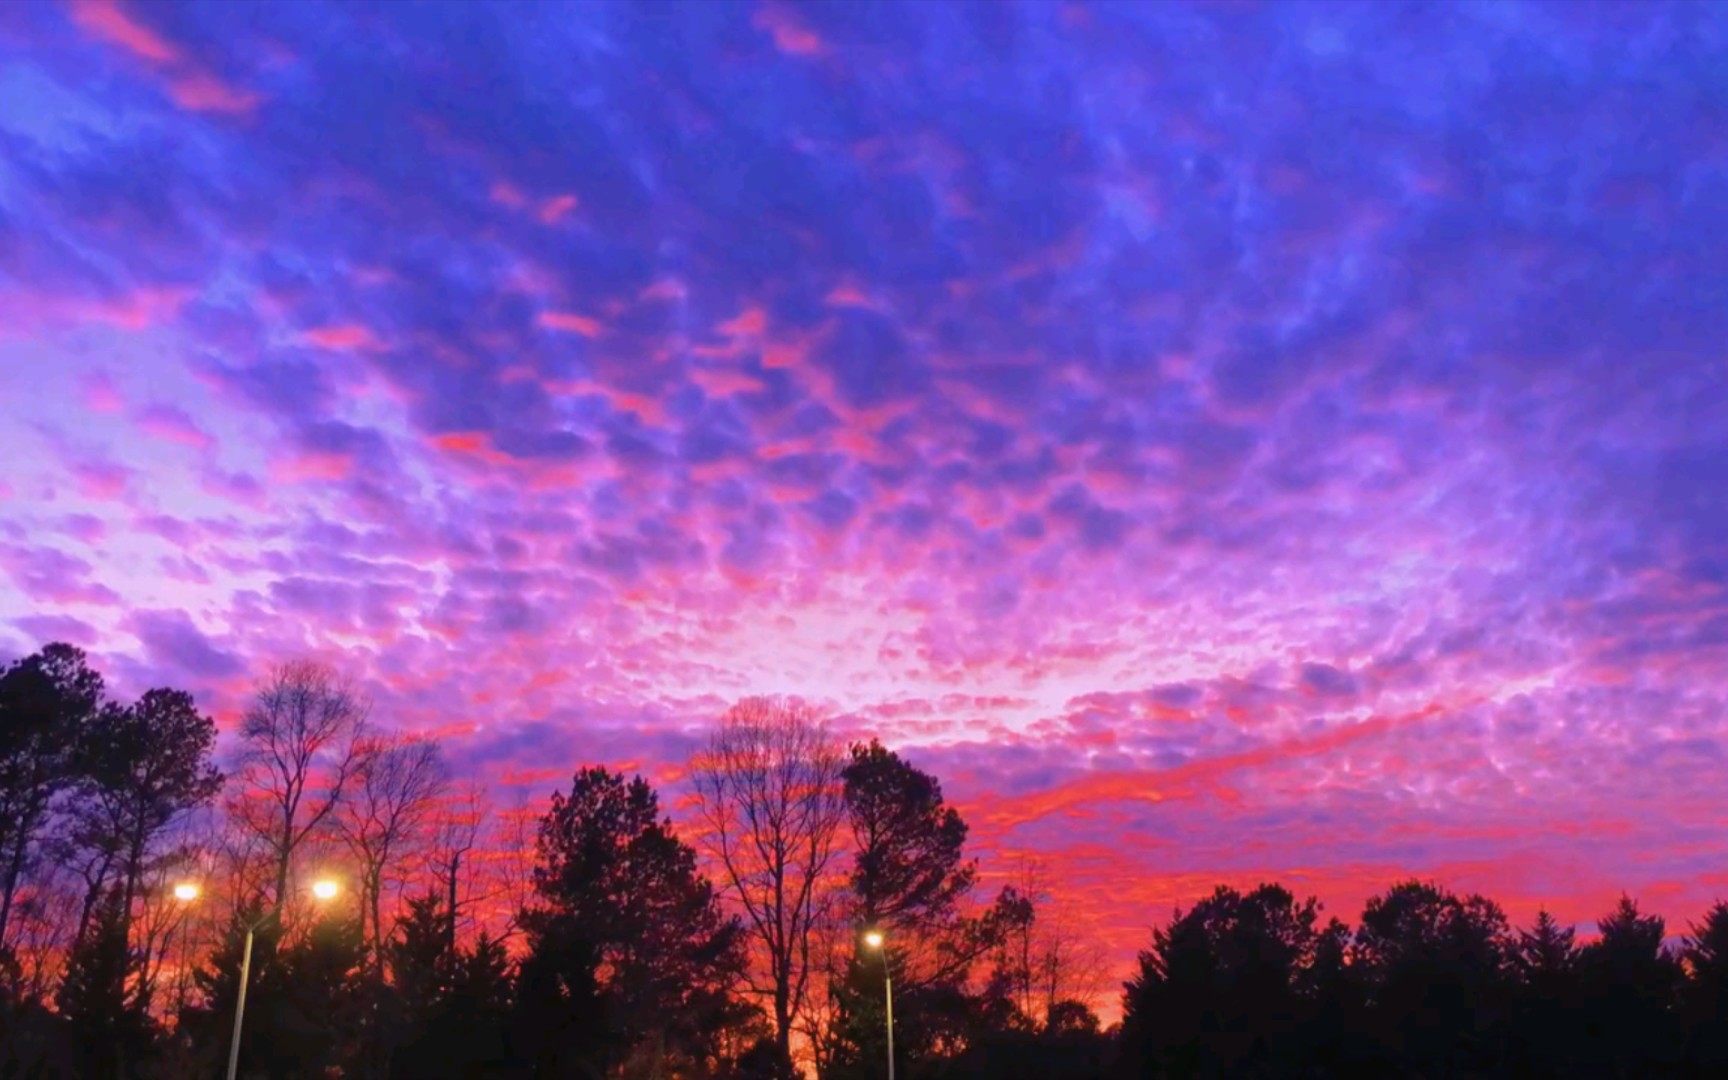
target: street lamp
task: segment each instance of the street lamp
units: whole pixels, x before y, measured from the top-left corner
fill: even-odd
[[[227,1080],[235,1080],[236,1076],[255,931],[277,912],[272,908],[262,914],[247,927],[245,936],[227,1074]],[[326,879],[314,881],[311,890],[313,897],[321,902],[333,899],[339,891],[337,882]],[[198,885],[191,883],[182,883],[175,886],[174,895],[183,902],[196,899],[199,894]]]
[[[886,948],[886,939],[882,930],[872,929],[864,934],[864,942],[870,948],[878,951],[882,954],[885,989],[887,1046],[887,1079],[894,1080],[895,1066],[893,1044],[893,1008],[892,983]]]

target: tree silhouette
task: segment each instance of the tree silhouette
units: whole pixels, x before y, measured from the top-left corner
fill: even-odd
[[[1459,897],[1427,882],[1407,881],[1368,901],[1355,940],[1353,962],[1361,965],[1374,1025],[1374,1041],[1393,1067],[1457,1074],[1491,1069],[1501,1053],[1498,1041],[1510,1002],[1509,966],[1513,937],[1500,907],[1478,895]]]
[[[329,668],[307,660],[278,665],[260,685],[241,723],[242,754],[230,808],[232,816],[267,845],[273,864],[273,912],[279,918],[287,901],[290,872],[295,853],[328,822],[364,761],[366,704],[352,687]]]
[[[133,950],[129,947],[121,891],[117,886],[98,907],[92,926],[74,946],[55,998],[56,1009],[68,1020],[79,1075],[95,1080],[119,1079],[136,1074],[140,1062],[151,1053],[155,1027],[139,982],[128,978],[136,968]]]
[[[107,871],[92,878],[91,885],[112,895],[122,935],[130,943],[134,910],[146,873],[160,856],[164,834],[185,814],[209,803],[221,789],[224,775],[209,762],[216,740],[215,722],[199,712],[190,694],[175,689],[152,689],[129,708],[114,705],[98,710],[89,721],[78,757],[79,778],[71,828],[74,845],[92,854],[95,864],[113,870],[112,890]]]
[[[1122,1043],[1129,1076],[1209,1076],[1261,1074],[1299,1054],[1304,985],[1316,958],[1318,904],[1313,899],[1300,903],[1282,886],[1264,885],[1245,895],[1223,886],[1186,913],[1178,912],[1168,927],[1155,930],[1152,950],[1140,953],[1138,972],[1125,987]]]
[[[1684,974],[1680,962],[1664,945],[1665,921],[1658,916],[1642,914],[1633,899],[1623,895],[1613,910],[1598,920],[1599,938],[1582,949],[1579,959],[1580,989],[1583,997],[1582,1058],[1590,1064],[1580,1075],[1619,1077],[1647,1076],[1653,1071],[1670,1071],[1678,1067],[1678,996]]]
[[[558,1026],[585,1044],[555,1049],[594,1062],[617,1063],[650,1040],[662,1058],[704,1062],[714,1057],[718,1031],[731,1020],[730,993],[743,968],[742,931],[736,920],[723,915],[711,885],[697,870],[695,852],[676,838],[648,783],[592,767],[575,774],[568,797],[557,793],[540,827],[534,876],[537,904],[521,916],[530,947],[523,965],[523,1000],[529,1008],[555,1011],[560,999],[584,1000],[600,1017],[599,1021],[569,1019]]]
[[[333,819],[343,840],[358,865],[363,925],[370,925],[367,943],[376,964],[382,965],[381,951],[386,938],[382,901],[387,879],[416,845],[429,837],[433,814],[447,784],[440,744],[421,735],[398,738],[369,738],[360,749],[354,778]]]
[[[318,1076],[357,1063],[370,1012],[364,1007],[371,993],[366,981],[367,957],[359,918],[330,913],[314,922],[307,934],[280,953],[278,992],[266,999],[259,1026],[270,1030],[268,1072],[277,1077]],[[252,1006],[249,1001],[246,1039],[253,1038]]]
[[[874,1075],[885,1056],[884,964],[892,969],[895,991],[896,1052],[911,1061],[931,1055],[942,1044],[958,1044],[967,1026],[970,1005],[965,984],[973,963],[991,944],[986,920],[965,917],[959,907],[976,880],[976,863],[964,856],[967,828],[957,811],[944,802],[940,782],[874,741],[854,746],[841,776],[854,853],[844,917],[854,932],[853,946],[831,990],[837,1015],[829,1049],[829,1076]],[[881,929],[889,942],[883,953],[858,947],[857,934],[867,928]]]
[[[817,968],[811,941],[830,900],[828,870],[845,812],[840,779],[842,760],[826,728],[806,704],[796,700],[758,697],[742,700],[722,718],[707,747],[691,763],[703,841],[724,875],[724,882],[744,913],[747,932],[753,936],[766,968],[765,977],[751,980],[752,991],[764,999],[774,1024],[776,1042],[784,1062],[790,1064],[792,1030]]]
[[[1719,901],[1710,908],[1701,922],[1692,924],[1684,952],[1685,961],[1690,970],[1690,980],[1685,989],[1684,1016],[1689,1032],[1688,1063],[1699,1075],[1728,1075],[1728,902]]]
[[[77,782],[79,758],[86,728],[102,702],[103,681],[78,648],[55,642],[0,671],[0,952],[12,945],[10,930],[16,897],[56,799]]]
[[[1508,1064],[1530,1077],[1561,1077],[1571,1075],[1576,1069],[1575,1032],[1578,1003],[1577,985],[1579,953],[1573,928],[1560,926],[1550,913],[1542,909],[1530,930],[1520,932],[1510,960],[1517,982]]]
[[[498,940],[482,935],[470,950],[451,949],[446,936],[447,917],[440,897],[431,895],[413,900],[384,949],[396,1008],[389,1074],[407,1080],[429,1076],[467,1077],[496,1075],[507,1064],[506,1028],[513,997],[509,959]]]
[[[1371,1070],[1372,1055],[1365,1046],[1367,990],[1363,972],[1352,962],[1351,929],[1335,916],[1316,935],[1311,963],[1307,971],[1303,989],[1308,1008],[1302,1043],[1304,1048],[1299,1057],[1313,1076],[1358,1075]]]
[[[1103,978],[1104,963],[1101,953],[1080,933],[1066,911],[1054,903],[1043,868],[1036,860],[1022,858],[1012,881],[1004,886],[981,920],[981,936],[988,945],[992,965],[980,999],[975,1004],[975,1021],[987,1030],[1036,1030],[1047,1025],[1050,1008],[1067,999],[1091,1006]]]

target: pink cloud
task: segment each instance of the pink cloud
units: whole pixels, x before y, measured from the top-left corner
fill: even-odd
[[[812,57],[821,55],[826,52],[826,45],[816,33],[807,27],[790,7],[777,3],[762,3],[752,15],[752,24],[769,35],[778,49],[787,54],[800,57]]]
[[[26,336],[42,328],[98,323],[130,331],[142,331],[171,321],[191,294],[187,288],[144,286],[114,297],[94,298],[70,294],[39,293],[34,295],[14,293],[0,302],[0,338]]]
[[[577,196],[570,194],[564,194],[547,199],[542,203],[537,216],[543,224],[554,225],[578,206]]]
[[[79,27],[93,36],[126,49],[141,58],[155,63],[170,64],[181,62],[181,54],[171,43],[151,29],[134,20],[117,0],[72,0],[70,7],[73,20]]]
[[[161,404],[154,404],[138,415],[137,421],[141,430],[155,437],[202,451],[208,450],[214,446],[214,439],[206,432],[186,413],[177,407]]]
[[[78,482],[79,490],[87,497],[98,500],[113,500],[125,494],[133,474],[131,469],[109,462],[82,462],[72,466],[71,471]]]
[[[601,333],[603,326],[599,321],[591,317],[571,312],[543,311],[536,317],[540,325],[557,330],[575,333],[588,337],[594,337]]]
[[[382,344],[369,328],[356,324],[333,324],[314,328],[306,331],[302,336],[306,341],[318,347],[335,351],[370,350],[381,348]]]
[[[749,307],[729,321],[720,324],[717,328],[722,334],[742,336],[760,336],[767,327],[767,315],[760,307]]]
[[[170,97],[180,106],[191,111],[230,113],[247,113],[255,109],[260,100],[259,95],[251,91],[236,89],[208,73],[193,72],[173,79],[169,85]]]
[[[271,468],[271,476],[280,482],[295,483],[314,481],[338,481],[347,479],[353,474],[355,463],[350,455],[337,452],[307,452],[292,455],[274,463]]]
[[[116,384],[106,372],[99,371],[86,376],[83,382],[84,398],[85,407],[97,413],[108,414],[118,413],[124,409],[125,403]]]
[[[74,23],[91,36],[117,46],[165,73],[169,97],[180,107],[195,112],[247,113],[256,107],[260,97],[253,92],[236,89],[214,75],[194,65],[180,49],[157,32],[136,20],[118,0],[71,0],[71,13]]]

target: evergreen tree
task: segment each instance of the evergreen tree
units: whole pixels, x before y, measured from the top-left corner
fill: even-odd
[[[830,1076],[872,1075],[886,1056],[885,977],[891,973],[894,981],[896,1054],[907,1061],[931,1057],[943,1047],[962,1043],[972,1007],[965,986],[973,963],[990,945],[989,922],[965,917],[959,908],[976,879],[976,863],[963,855],[967,828],[957,811],[945,803],[939,782],[874,741],[854,746],[842,774],[843,792],[854,848],[845,916],[859,934],[869,928],[884,932],[887,947],[881,951],[856,947],[830,990],[837,1013],[830,1048]]]
[[[235,909],[218,943],[192,977],[196,1000],[182,1008],[175,1031],[182,1056],[197,1064],[198,1073],[216,1076],[225,1065],[236,1007],[247,926],[256,926],[251,960],[246,1029],[240,1060],[242,1075],[257,1075],[256,1064],[268,1059],[271,1032],[268,1026],[255,1026],[257,1017],[274,1011],[266,1005],[281,983],[277,957],[280,933],[275,919],[260,919],[265,907],[258,902]]]
[[[1140,954],[1138,973],[1126,986],[1122,1038],[1126,1075],[1146,1077],[1260,1075],[1300,1055],[1300,1023],[1308,1012],[1301,990],[1321,940],[1315,928],[1319,905],[1312,899],[1301,903],[1279,885],[1264,885],[1245,895],[1223,886],[1186,913],[1178,913],[1169,926],[1155,931],[1152,949]]]
[[[181,1024],[190,1055],[214,1072],[226,1061],[238,990],[246,926],[256,925],[240,1055],[241,1075],[284,1080],[325,1075],[328,1070],[353,1067],[360,1059],[371,991],[365,978],[366,958],[359,919],[328,915],[317,920],[298,938],[283,942],[276,918],[259,918],[266,908],[252,904],[237,911],[221,943],[195,978],[201,1002],[182,1011]]]
[[[322,1076],[352,1066],[360,1058],[371,990],[366,981],[367,955],[360,919],[329,914],[314,923],[304,937],[280,952],[279,980],[265,999],[258,1020],[260,1028],[268,1030],[271,1055],[266,1059],[268,1074],[275,1078]],[[249,1002],[246,1037],[250,1039],[254,1030]]]
[[[1366,990],[1360,970],[1352,963],[1351,950],[1352,933],[1349,927],[1334,916],[1316,935],[1312,961],[1299,985],[1308,1010],[1301,1060],[1307,1064],[1311,1076],[1355,1076],[1370,1071],[1363,1036],[1366,1026]]]
[[[384,950],[396,1001],[397,1028],[392,1034],[391,1075],[408,1080],[425,1076],[474,1077],[496,1075],[507,1063],[506,1028],[512,1001],[509,958],[500,941],[483,935],[470,950],[451,949],[447,933],[448,921],[439,896],[429,896],[411,901],[408,913],[397,921],[397,933]]]
[[[1579,957],[1580,987],[1584,1003],[1581,1013],[1581,1059],[1588,1064],[1578,1075],[1622,1077],[1645,1076],[1677,1069],[1679,1035],[1677,1008],[1683,973],[1679,960],[1665,948],[1665,921],[1659,916],[1641,914],[1634,900],[1623,895],[1613,911],[1598,920],[1599,938],[1583,949]]]
[[[1459,897],[1428,883],[1408,881],[1367,902],[1356,937],[1352,960],[1361,966],[1368,1002],[1373,1042],[1387,1058],[1384,1068],[1458,1074],[1491,1071],[1498,1065],[1511,993],[1510,977],[1511,932],[1500,907],[1480,896]]]
[[[1530,930],[1521,931],[1511,959],[1517,981],[1517,999],[1510,1041],[1508,1066],[1530,1077],[1560,1077],[1571,1075],[1576,1066],[1575,1035],[1577,1008],[1578,949],[1573,928],[1560,926],[1551,914],[1543,910]]]
[[[160,688],[147,691],[133,706],[101,708],[90,718],[79,754],[79,796],[73,815],[76,844],[98,854],[114,868],[118,916],[128,930],[144,877],[159,851],[162,834],[183,814],[209,803],[222,787],[223,775],[209,762],[216,738],[215,722],[199,712],[191,696],[182,691]]]
[[[137,981],[130,978],[136,965],[127,940],[126,922],[121,916],[121,899],[118,889],[100,904],[93,924],[73,949],[55,997],[55,1008],[67,1022],[77,1063],[78,1075],[93,1080],[117,1080],[138,1075],[151,1052],[155,1028]]]
[[[627,1059],[650,1040],[667,1060],[712,1061],[719,1033],[735,1016],[730,996],[744,964],[739,922],[723,915],[710,883],[698,871],[694,851],[677,839],[650,786],[639,777],[629,781],[600,767],[576,773],[568,796],[556,794],[538,834],[534,906],[522,914],[530,948],[522,964],[518,1012],[537,1021],[517,1028],[535,1041],[537,1057],[604,1067]]]
[[[1684,957],[1690,969],[1690,978],[1685,987],[1685,1017],[1689,1033],[1688,1064],[1700,1075],[1728,1076],[1728,902],[1718,902],[1710,908],[1702,922],[1691,926]]]
[[[84,653],[68,644],[54,643],[0,671],[0,951],[12,945],[10,930],[18,891],[40,843],[54,802],[77,783],[86,728],[102,704],[103,678],[88,666]]]

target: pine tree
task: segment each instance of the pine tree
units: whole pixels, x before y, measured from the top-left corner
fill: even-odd
[[[956,810],[945,803],[939,781],[875,742],[853,746],[841,778],[854,847],[845,915],[855,930],[880,929],[888,944],[883,952],[857,946],[831,989],[837,1016],[829,1052],[832,1076],[873,1075],[885,1055],[885,975],[893,974],[897,1055],[911,1061],[933,1055],[942,1044],[962,1041],[973,1007],[964,987],[973,963],[991,943],[986,922],[962,916],[959,905],[975,884],[976,864],[963,854],[968,829]]]
[[[1615,909],[1598,920],[1599,938],[1580,952],[1580,986],[1584,999],[1582,1053],[1621,1075],[1643,1075],[1676,1067],[1675,1047],[1679,1039],[1677,1008],[1683,973],[1680,963],[1665,947],[1665,921],[1659,916],[1642,914],[1631,897],[1622,896]]]
[[[1575,1025],[1579,952],[1572,927],[1562,927],[1548,911],[1542,909],[1530,930],[1521,931],[1511,959],[1518,983],[1518,1000],[1511,1032],[1511,1063],[1520,1073],[1533,1077],[1558,1077],[1570,1075],[1577,1066],[1573,1033]]]
[[[1702,1075],[1728,1075],[1728,902],[1718,902],[1710,908],[1702,922],[1691,926],[1684,953],[1691,977],[1685,988],[1685,1015],[1690,1035],[1688,1054],[1689,1064]]]
[[[69,954],[66,969],[55,997],[55,1007],[68,1022],[79,1064],[79,1075],[94,1080],[116,1079],[135,1075],[142,1061],[150,1055],[155,1028],[133,975],[135,959],[128,944],[125,920],[121,916],[121,898],[117,890],[100,904],[94,922]]]
[[[494,1075],[507,1059],[505,1033],[512,1001],[509,957],[500,940],[483,935],[470,950],[451,949],[447,934],[448,920],[441,897],[429,896],[410,901],[409,912],[397,921],[397,933],[384,950],[398,1007],[390,1073],[405,1080],[434,1075],[453,1076]]]
[[[741,926],[723,914],[711,884],[698,871],[695,852],[676,838],[652,788],[639,777],[629,780],[599,767],[576,773],[568,796],[557,794],[540,827],[534,876],[536,902],[521,918],[530,944],[521,968],[519,1012],[538,1017],[540,1055],[617,1063],[651,1038],[671,1060],[711,1060],[718,1033],[733,1017],[731,993],[743,965]]]

